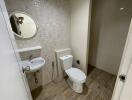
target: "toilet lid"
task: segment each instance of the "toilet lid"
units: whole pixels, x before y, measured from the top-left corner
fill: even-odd
[[[75,68],[71,68],[67,70],[66,71],[66,72],[70,78],[77,82],[85,82],[86,77],[85,73],[80,70],[81,69]]]

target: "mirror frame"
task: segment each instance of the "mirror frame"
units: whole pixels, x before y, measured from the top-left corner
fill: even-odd
[[[9,15],[9,19],[10,21],[10,17],[14,14],[17,13],[21,13],[26,15],[30,17],[30,19],[31,17],[34,22],[36,26],[36,30],[35,34],[31,37],[27,38],[24,38],[18,35],[12,30],[16,39],[26,39],[27,40],[33,38],[37,35],[38,29],[38,25],[36,20],[30,15],[24,12],[20,11],[12,11]],[[10,22],[10,24],[11,24],[11,23]],[[12,28],[12,27],[11,26],[11,28]]]

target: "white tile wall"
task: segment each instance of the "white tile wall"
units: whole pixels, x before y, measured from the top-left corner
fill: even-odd
[[[52,80],[51,77],[53,71],[52,68],[52,61],[55,61],[54,52],[58,49],[69,48],[70,46],[70,9],[69,0],[5,0],[9,14],[13,11],[22,11],[27,13],[33,17],[36,21],[38,25],[38,30],[37,35],[33,38],[29,40],[16,40],[18,47],[18,48],[22,48],[35,46],[40,45],[42,46],[42,57],[44,57],[46,61],[45,67],[38,73],[39,82],[40,83],[36,85],[34,81],[33,75],[27,75],[27,77],[29,81],[30,88],[33,89],[40,85],[44,85],[48,83]]]

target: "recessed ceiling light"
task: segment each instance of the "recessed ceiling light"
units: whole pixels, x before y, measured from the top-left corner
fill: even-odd
[[[122,8],[121,6],[120,10],[124,10],[123,6]]]

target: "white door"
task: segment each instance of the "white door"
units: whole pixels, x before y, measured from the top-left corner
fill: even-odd
[[[24,74],[22,74],[22,71],[20,67],[19,68],[18,60],[14,51],[13,41],[12,40],[14,37],[11,30],[9,22],[8,16],[5,5],[3,0],[0,0],[0,100],[31,100],[31,98],[27,90],[25,83],[23,79]]]
[[[132,19],[131,21],[128,34],[126,43],[123,54],[120,66],[119,72],[118,74],[116,83],[115,88],[113,94],[112,100],[132,100]],[[124,79],[125,77],[125,81],[123,81]],[[120,77],[121,76],[123,77]]]

